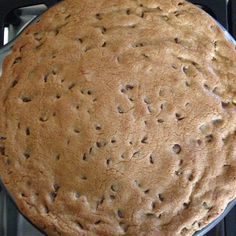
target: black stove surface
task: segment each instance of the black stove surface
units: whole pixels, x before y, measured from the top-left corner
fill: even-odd
[[[207,12],[226,28],[232,36],[236,39],[236,0],[187,0],[197,5]],[[4,27],[9,25],[13,25],[17,26],[20,22],[20,17],[21,11],[16,9],[39,4],[44,4],[49,8],[61,0],[0,0],[0,48],[3,44],[4,32]],[[236,207],[212,230],[205,236],[236,236]],[[9,210],[14,211],[18,211],[14,207]],[[14,222],[11,222],[12,228],[13,227],[12,223]],[[0,215],[0,221],[1,219],[1,213]]]

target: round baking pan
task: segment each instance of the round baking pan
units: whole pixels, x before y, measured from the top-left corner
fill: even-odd
[[[211,223],[201,230],[195,233],[194,236],[203,236],[206,234],[224,219],[227,214],[236,206],[236,199],[229,203],[228,205],[224,212],[216,219]],[[12,40],[3,47],[0,50],[0,74],[1,76],[2,68],[2,63],[4,59],[7,55],[11,53],[11,51],[12,47],[20,34],[27,27],[35,22],[40,19],[40,15],[27,24],[24,29],[22,29],[18,35]],[[44,234],[41,229],[40,229],[31,222],[28,218],[24,216],[18,208],[18,207],[14,199],[5,187],[1,178],[0,179],[0,185],[5,192],[14,204],[23,217],[31,224],[42,233]],[[220,23],[216,22],[223,31],[227,39],[231,42],[236,46],[236,41],[230,34]]]

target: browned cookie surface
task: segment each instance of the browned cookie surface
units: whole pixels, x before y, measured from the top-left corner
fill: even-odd
[[[220,29],[210,17],[196,7],[181,0],[67,0],[48,11],[39,21],[24,32],[15,45],[12,54],[5,60],[2,77],[0,81],[0,175],[22,212],[49,235],[63,235],[71,236],[84,235],[93,236],[98,235],[163,236],[190,235],[202,228],[222,213],[228,203],[236,197],[236,54],[234,46],[226,40]]]

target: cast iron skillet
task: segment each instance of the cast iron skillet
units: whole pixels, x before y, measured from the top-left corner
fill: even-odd
[[[236,207],[236,198],[235,200],[228,204],[227,208],[225,210],[218,218],[201,230],[195,233],[194,236],[203,236],[207,233],[223,220],[226,215],[232,210],[235,205]],[[30,25],[34,23],[39,19],[40,19],[40,16],[38,16],[30,22],[27,25],[16,37],[2,48],[0,50],[0,74],[1,76],[2,63],[4,59],[7,55],[11,53],[12,46],[13,46],[18,37],[22,32],[26,28]],[[3,191],[5,191],[20,213],[21,213],[28,222],[32,224],[32,222],[19,211],[19,210],[16,203],[11,195],[7,190],[4,185],[2,180],[0,177],[0,186],[2,187]],[[216,22],[220,27],[223,31],[227,39],[233,43],[236,47],[236,41],[229,33],[220,23]],[[36,228],[41,232],[44,234],[37,226],[33,225]]]

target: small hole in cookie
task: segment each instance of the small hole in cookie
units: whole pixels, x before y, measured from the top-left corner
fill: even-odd
[[[175,171],[175,175],[177,176],[181,176],[182,172],[179,170],[177,171]]]
[[[46,206],[44,206],[45,213],[48,214],[50,211],[48,207]]]
[[[78,227],[82,230],[84,229],[83,225],[78,221],[76,223]]]
[[[99,149],[100,148],[102,147],[102,144],[99,142],[97,142],[96,145]]]
[[[120,222],[119,224],[122,229],[123,229],[124,233],[127,233],[129,226],[129,225],[124,224],[126,223]]]
[[[99,220],[97,221],[93,224],[97,225],[101,223],[103,221]]]
[[[12,83],[11,87],[14,88],[18,83],[17,79],[16,81],[15,79]]]
[[[131,11],[130,9],[127,9],[126,14],[129,15],[130,15]]]
[[[137,187],[141,188],[141,185],[139,181],[138,180],[134,180],[134,183]]]
[[[206,83],[203,85],[206,90],[210,90],[209,84],[208,86]]]
[[[120,218],[124,218],[124,215],[123,211],[119,209],[117,212],[118,217]]]
[[[149,160],[151,164],[154,164],[154,159],[152,155],[150,155]]]
[[[60,154],[56,155],[56,158],[55,158],[58,162],[60,159]]]
[[[206,142],[211,143],[212,142],[214,138],[212,134],[208,135],[204,138],[206,138]]]
[[[150,212],[151,213],[146,213],[146,217],[148,218],[152,218],[156,216],[155,214]]]
[[[107,29],[104,27],[101,27],[101,31],[103,35],[104,34],[107,32]]]
[[[85,176],[81,176],[82,181],[83,180],[87,180],[87,177]]]
[[[22,100],[24,103],[28,103],[32,101],[33,100],[29,97],[24,96],[23,98],[22,96]]]
[[[13,65],[14,65],[21,62],[22,60],[22,58],[20,57],[18,57],[14,60]]]
[[[186,79],[185,83],[186,87],[190,87],[191,84],[189,80],[188,82]]]
[[[46,117],[41,117],[38,119],[42,122],[47,122],[48,120],[48,118]]]
[[[149,113],[152,113],[153,111],[151,107],[151,106],[146,107],[148,108]]]
[[[54,184],[53,187],[56,193],[57,191],[58,193],[58,191],[60,188],[61,187],[57,184]]]
[[[203,202],[202,206],[207,210],[209,211],[213,208],[210,206],[208,206],[210,205],[205,202]]]
[[[142,43],[136,43],[135,45],[134,43],[134,48],[143,47],[144,47],[144,44]]]
[[[118,190],[118,186],[116,184],[112,184],[114,185],[111,185],[111,189],[113,192],[117,192]]]
[[[175,38],[174,40],[176,44],[179,44],[180,42],[179,38]]]
[[[59,33],[60,32],[59,29],[56,29],[53,31],[55,35],[56,37]]]
[[[102,47],[106,47],[107,45],[107,43],[105,41],[102,45]]]
[[[163,202],[164,200],[164,198],[162,194],[159,194],[158,196],[160,201]]]
[[[143,53],[142,56],[147,59],[150,58],[147,54]]]
[[[216,125],[221,125],[223,122],[224,121],[220,118],[216,118],[212,120],[213,125],[218,126]]]
[[[28,126],[25,131],[27,136],[29,136],[31,134],[30,129]]]
[[[95,129],[98,131],[101,130],[101,126],[99,125],[95,125]]]
[[[28,159],[29,159],[31,155],[29,154],[31,153],[25,152],[24,155],[25,158]]]
[[[184,117],[179,113],[176,113],[175,116],[177,120],[177,121],[181,121],[186,118]]]
[[[123,88],[119,91],[121,91],[121,93],[126,93],[126,89]]]
[[[44,81],[45,83],[49,81],[48,80],[49,75],[48,74],[44,76]]]
[[[148,194],[150,191],[150,189],[148,189],[143,192],[146,194]]]
[[[0,154],[4,156],[5,156],[5,147],[4,146],[0,146]]]
[[[175,144],[172,148],[173,152],[176,154],[180,154],[181,150],[182,150],[180,145],[179,144]]]
[[[67,88],[70,90],[71,90],[75,87],[75,83],[73,83]]]
[[[113,139],[111,141],[112,144],[116,143],[116,141],[117,140]]]
[[[133,87],[135,86],[128,84],[125,86],[126,90],[133,90],[135,88]]]
[[[84,52],[87,52],[93,48],[91,47],[86,47],[84,50]]]
[[[55,202],[55,201],[57,197],[57,192],[51,192],[50,195],[51,201],[54,202]]]
[[[157,122],[161,124],[162,123],[164,123],[164,120],[162,119],[158,119]]]
[[[152,202],[152,209],[154,210],[156,207],[157,203],[156,202]]]
[[[186,76],[187,74],[188,76],[189,67],[188,66],[184,66],[182,69]]]
[[[117,107],[118,113],[123,114],[124,113],[124,109],[120,106]]]
[[[78,134],[80,133],[80,130],[77,128],[76,129],[75,127],[74,132]]]
[[[146,144],[148,144],[148,137],[146,135],[141,141],[141,143]]]
[[[222,102],[224,101],[221,102],[222,108],[226,109],[225,108],[229,107],[230,103],[228,102]]]
[[[169,19],[169,17],[165,15],[162,15],[161,18],[166,21],[170,20]]]
[[[103,196],[97,201],[97,206],[96,207],[98,210],[98,207],[104,203],[105,199],[105,197]]]
[[[188,229],[186,227],[181,230],[181,235],[184,234],[185,235],[188,231]]]
[[[83,43],[83,39],[79,38],[77,40],[82,44]]]
[[[134,152],[132,157],[138,157],[138,156],[140,152],[138,151],[136,151]]]
[[[70,18],[71,16],[71,14],[68,14],[64,19],[66,20]]]
[[[86,161],[87,159],[87,154],[85,152],[83,155],[83,161]]]
[[[186,209],[189,208],[190,203],[183,203],[183,207]]]
[[[198,139],[197,142],[198,146],[201,146],[202,142],[202,140]]]
[[[193,181],[194,177],[193,174],[190,174],[188,178],[189,181]]]
[[[97,13],[95,16],[97,20],[102,20],[101,14]]]
[[[107,167],[108,166],[110,166],[112,162],[112,159],[110,158],[106,160]]]
[[[19,49],[20,52],[22,52],[26,45],[22,45]]]

